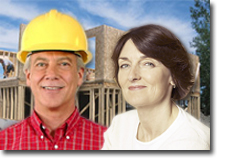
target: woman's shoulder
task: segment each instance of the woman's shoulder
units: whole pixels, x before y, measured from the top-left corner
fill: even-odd
[[[210,132],[210,128],[205,125],[197,119],[187,112],[182,109],[180,110],[182,110],[182,114],[184,118],[184,120],[187,124],[185,125],[188,125],[193,128],[199,130],[205,131],[206,132]]]
[[[186,134],[189,139],[197,140],[197,142],[202,143],[208,146],[210,146],[210,128],[205,125],[198,120],[194,117],[182,109],[183,122],[181,127],[181,131],[185,132],[182,137],[184,137]]]
[[[137,111],[135,110],[131,110],[117,115],[113,118],[112,122],[108,129],[105,133],[104,136],[105,142],[103,148],[104,149],[113,149],[111,150],[118,149],[129,148],[130,144],[131,144],[132,140],[136,133],[135,131],[136,127],[137,126],[139,121]]]
[[[119,114],[114,117],[112,121],[111,126],[113,126],[115,128],[119,128],[123,129],[128,127],[129,128],[136,125],[139,121],[138,115],[136,110],[132,110],[122,113]]]

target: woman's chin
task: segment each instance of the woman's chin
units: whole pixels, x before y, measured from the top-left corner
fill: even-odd
[[[145,106],[143,102],[131,101],[127,101],[131,106],[137,109],[139,108],[143,108]]]

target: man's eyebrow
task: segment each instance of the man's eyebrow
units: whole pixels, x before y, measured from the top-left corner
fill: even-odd
[[[47,58],[41,57],[37,57],[34,61],[35,64],[37,61],[47,61],[45,62],[49,61]],[[67,61],[72,62],[72,59],[68,57],[60,57],[62,58],[58,58],[57,61],[69,60]]]
[[[66,57],[62,57],[57,59],[59,60],[57,61],[69,60],[67,61],[72,62],[72,58]]]
[[[37,61],[49,61],[45,58],[41,57],[37,57],[34,61],[35,64]]]

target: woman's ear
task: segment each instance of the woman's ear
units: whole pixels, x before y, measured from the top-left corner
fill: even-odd
[[[174,82],[172,81],[169,83],[174,87],[172,88],[176,88],[176,86]]]

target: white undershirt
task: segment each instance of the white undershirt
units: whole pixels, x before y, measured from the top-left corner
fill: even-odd
[[[181,113],[181,111],[177,105],[179,112],[176,119],[174,121],[166,131],[164,132],[159,136],[152,140],[148,142],[142,142],[138,140],[137,141],[136,134],[135,135],[134,133],[135,137],[133,137],[134,143],[133,141],[134,146],[133,150],[157,150],[172,134],[172,133],[176,131],[179,126],[180,126],[183,121],[183,117]],[[136,126],[136,132],[137,134],[139,123],[139,121]]]

